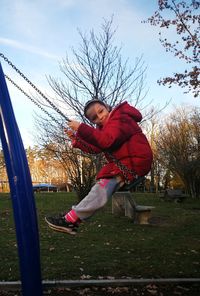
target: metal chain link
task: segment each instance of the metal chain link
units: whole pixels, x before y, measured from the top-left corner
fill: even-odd
[[[118,159],[109,152],[104,152],[105,156],[107,154],[109,158],[113,161],[120,170],[122,173],[126,181],[126,183],[129,183],[129,174],[130,174],[136,178],[138,177],[138,176],[135,171],[130,169],[126,166]],[[94,154],[94,150],[88,145],[79,138],[76,138],[77,141],[81,143],[82,146],[86,148],[89,152],[89,153]]]
[[[45,99],[56,112],[62,116],[65,120],[69,122],[71,120],[57,108],[40,90],[19,70],[4,54],[0,52],[0,57],[4,59],[4,61],[8,63],[28,84]],[[129,182],[129,174],[133,175],[134,177],[138,177],[137,176],[136,172],[130,169],[122,163],[115,157],[109,152],[105,152],[109,157],[116,165],[119,168],[123,175],[126,181]],[[48,112],[37,102],[31,97],[20,87],[9,77],[6,74],[5,77],[18,89],[38,107],[45,113],[55,122],[60,125],[60,123]],[[79,138],[75,138],[90,152],[88,153],[94,154],[94,152],[91,147],[84,142]]]
[[[55,118],[47,111],[36,101],[29,95],[19,86],[7,75],[5,75],[5,78],[9,81],[19,90],[29,99],[40,109],[45,113],[55,122],[59,125],[60,125],[60,122]]]
[[[36,86],[21,72],[3,53],[0,53],[0,57],[4,59],[4,61],[8,63],[8,65],[12,67],[28,84],[32,86],[31,87],[43,97],[56,112],[62,116],[65,120],[69,122],[70,120],[65,114],[50,101]]]
[[[110,153],[108,153],[109,157],[111,157],[111,158],[118,168],[119,168],[123,175],[126,181],[129,182],[129,174],[133,175],[136,179],[138,176],[135,171],[130,169],[126,166],[119,160]]]

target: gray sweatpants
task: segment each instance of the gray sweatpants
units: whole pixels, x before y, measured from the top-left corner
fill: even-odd
[[[82,220],[86,219],[90,217],[98,210],[102,208],[113,194],[120,186],[120,181],[116,178],[111,178],[109,179],[102,179],[98,180],[96,184],[91,188],[91,190],[87,196],[77,205],[72,207],[72,208],[76,213],[78,217]]]

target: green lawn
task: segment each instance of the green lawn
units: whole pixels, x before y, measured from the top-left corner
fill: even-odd
[[[139,204],[156,206],[152,213],[151,225],[134,225],[130,219],[126,217],[117,218],[111,214],[111,204],[107,205],[105,209],[95,215],[89,222],[82,224],[77,235],[73,236],[56,232],[49,229],[44,221],[45,215],[61,212],[70,208],[76,202],[75,195],[68,193],[39,193],[35,196],[39,225],[41,252],[41,266],[43,279],[56,279],[61,280],[89,278],[93,279],[114,277],[115,278],[124,278],[128,277],[135,278],[200,278],[200,201],[187,199],[183,203],[166,202],[159,199],[155,194],[137,194],[136,199]],[[12,204],[8,194],[0,194],[0,244],[1,248],[0,257],[0,281],[11,281],[19,279],[17,248],[13,218]]]

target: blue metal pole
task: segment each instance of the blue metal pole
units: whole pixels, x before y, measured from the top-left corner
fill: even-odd
[[[36,210],[32,185],[32,181],[24,148],[20,133],[16,121],[10,98],[1,64],[0,65],[0,133],[7,171],[10,187],[14,216],[18,249],[21,278],[23,296],[42,296],[42,286],[40,262],[40,253],[38,227]]]

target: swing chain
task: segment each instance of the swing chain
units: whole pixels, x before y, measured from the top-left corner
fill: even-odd
[[[126,181],[126,183],[130,183],[129,178],[129,174],[133,175],[136,179],[138,176],[135,171],[130,169],[126,166],[118,159],[114,156],[113,155],[112,153],[108,152],[104,152],[113,162],[120,170],[122,173]],[[94,152],[92,148],[86,143],[82,140],[77,137],[76,138],[76,139],[81,145],[87,149],[89,153],[94,154]]]
[[[126,166],[118,159],[111,154],[112,153],[107,153],[109,156],[120,170],[122,173],[126,181],[126,183],[130,183],[129,179],[129,175],[130,173],[133,177],[134,175],[134,178],[137,178],[138,176],[135,171],[130,169]]]
[[[68,117],[65,117],[67,116],[51,102],[37,87],[22,73],[3,53],[0,53],[0,57],[4,59],[4,61],[8,63],[8,65],[12,67],[28,84],[37,92],[48,102],[51,107],[67,121],[69,122],[70,121]]]
[[[40,109],[45,113],[55,122],[59,125],[60,125],[60,122],[55,118],[47,111],[36,101],[29,95],[18,85],[12,80],[9,76],[5,75],[5,78],[11,83],[19,90],[29,99]]]

